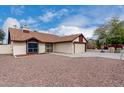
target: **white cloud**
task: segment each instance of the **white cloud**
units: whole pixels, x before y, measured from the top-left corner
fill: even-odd
[[[68,13],[69,12],[68,9],[65,8],[61,9],[61,10],[56,12],[56,17],[59,18],[63,16],[66,16]]]
[[[20,22],[20,24],[26,24],[26,20],[24,19],[22,19],[18,22]]]
[[[52,20],[55,15],[56,17],[56,14],[51,12],[47,12],[47,13],[39,17],[40,20],[44,22],[48,22]]]
[[[44,33],[49,33],[49,31],[43,30],[36,30],[36,31]]]
[[[30,17],[26,20],[27,22],[27,24],[33,24],[37,22],[34,18]]]
[[[11,13],[17,15],[22,15],[24,12],[24,8],[26,7],[22,6],[14,6],[12,7],[11,8]]]
[[[94,30],[98,27],[94,26],[86,28],[84,27],[88,24],[89,20],[87,18],[79,14],[77,15],[71,16],[63,21],[62,23],[58,25],[58,27],[53,28],[49,29],[49,33],[52,33],[58,35],[69,35],[73,34],[82,33],[85,37],[90,38],[94,37],[93,36]]]
[[[8,30],[9,28],[13,28],[17,27],[15,28],[20,28],[20,24],[18,20],[14,18],[8,17],[5,21],[2,28],[3,30],[6,34],[5,38],[4,43],[7,43],[8,37]]]
[[[58,11],[48,11],[43,15],[39,16],[39,19],[44,22],[49,22],[53,20],[53,18],[56,18],[54,17],[59,18],[62,16],[66,15],[68,12],[68,10],[66,9],[62,9]]]
[[[71,26],[78,26],[79,27],[87,25],[89,20],[85,17],[79,14],[77,15],[69,16],[68,18],[63,21],[60,25]]]
[[[21,25],[21,26],[25,25],[33,27],[38,27],[39,23],[38,22],[35,18],[29,17],[27,19],[23,19],[19,20],[19,21]]]
[[[62,36],[63,35],[68,35],[80,33],[84,34],[85,37],[90,38],[93,36],[94,30],[97,28],[93,26],[94,27],[85,28],[85,27],[89,22],[89,21],[86,17],[79,14],[76,15],[70,16],[64,20],[62,20],[64,21],[57,26],[57,27],[49,29],[48,32],[54,34]]]
[[[58,35],[69,35],[73,34],[82,33],[85,37],[90,38],[93,36],[94,31],[96,28],[97,27],[83,28],[82,28],[74,26],[63,26],[65,25],[54,28],[52,28],[48,31],[51,33]]]

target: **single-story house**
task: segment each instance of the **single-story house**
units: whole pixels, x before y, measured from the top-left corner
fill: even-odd
[[[8,44],[11,45],[11,53],[14,55],[22,55],[38,53],[47,53],[51,52],[68,53],[82,53],[86,51],[86,47],[87,41],[85,37],[84,38],[83,34],[78,34],[66,36],[59,36],[51,34],[43,33],[34,31],[34,32],[27,29],[22,29],[22,30],[14,28],[10,28],[9,31],[8,40]]]

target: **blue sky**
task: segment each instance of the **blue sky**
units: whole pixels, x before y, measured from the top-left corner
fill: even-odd
[[[66,35],[78,33],[82,33],[87,37],[92,37],[93,32],[97,27],[105,22],[111,18],[111,17],[116,16],[120,18],[122,21],[124,18],[124,6],[102,6],[99,5],[99,6],[84,5],[80,6],[76,5],[72,6],[66,5],[68,6],[54,6],[56,5],[50,6],[42,6],[44,5],[39,6],[35,5],[19,6],[2,6],[1,4],[0,9],[0,27],[4,29],[10,27],[12,27],[12,25],[17,25],[19,29],[23,24],[27,24],[29,28],[33,30],[37,30],[42,32],[51,33],[59,35]]]

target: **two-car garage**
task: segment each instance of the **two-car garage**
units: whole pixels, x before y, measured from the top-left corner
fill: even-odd
[[[54,46],[53,52],[64,53],[78,54],[80,54],[86,52],[86,44],[87,42],[83,35],[80,35],[78,36],[71,41],[69,42],[63,42],[55,43]]]
[[[56,52],[61,53],[65,53],[78,54],[84,53],[86,51],[86,47],[85,43],[77,43],[70,42],[66,43],[60,43],[54,44],[54,50],[53,48],[54,52],[58,53]]]

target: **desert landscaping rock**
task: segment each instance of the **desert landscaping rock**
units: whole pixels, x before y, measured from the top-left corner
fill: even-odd
[[[35,86],[42,87],[46,86],[47,87],[111,87],[118,86],[116,87],[124,86],[124,65],[123,61],[113,59],[99,58],[95,57],[95,58],[84,57],[76,58],[60,56],[52,54],[42,54],[40,55],[34,55],[24,56],[16,58],[10,55],[0,55],[0,86],[8,86],[13,87],[17,86],[26,87]]]

